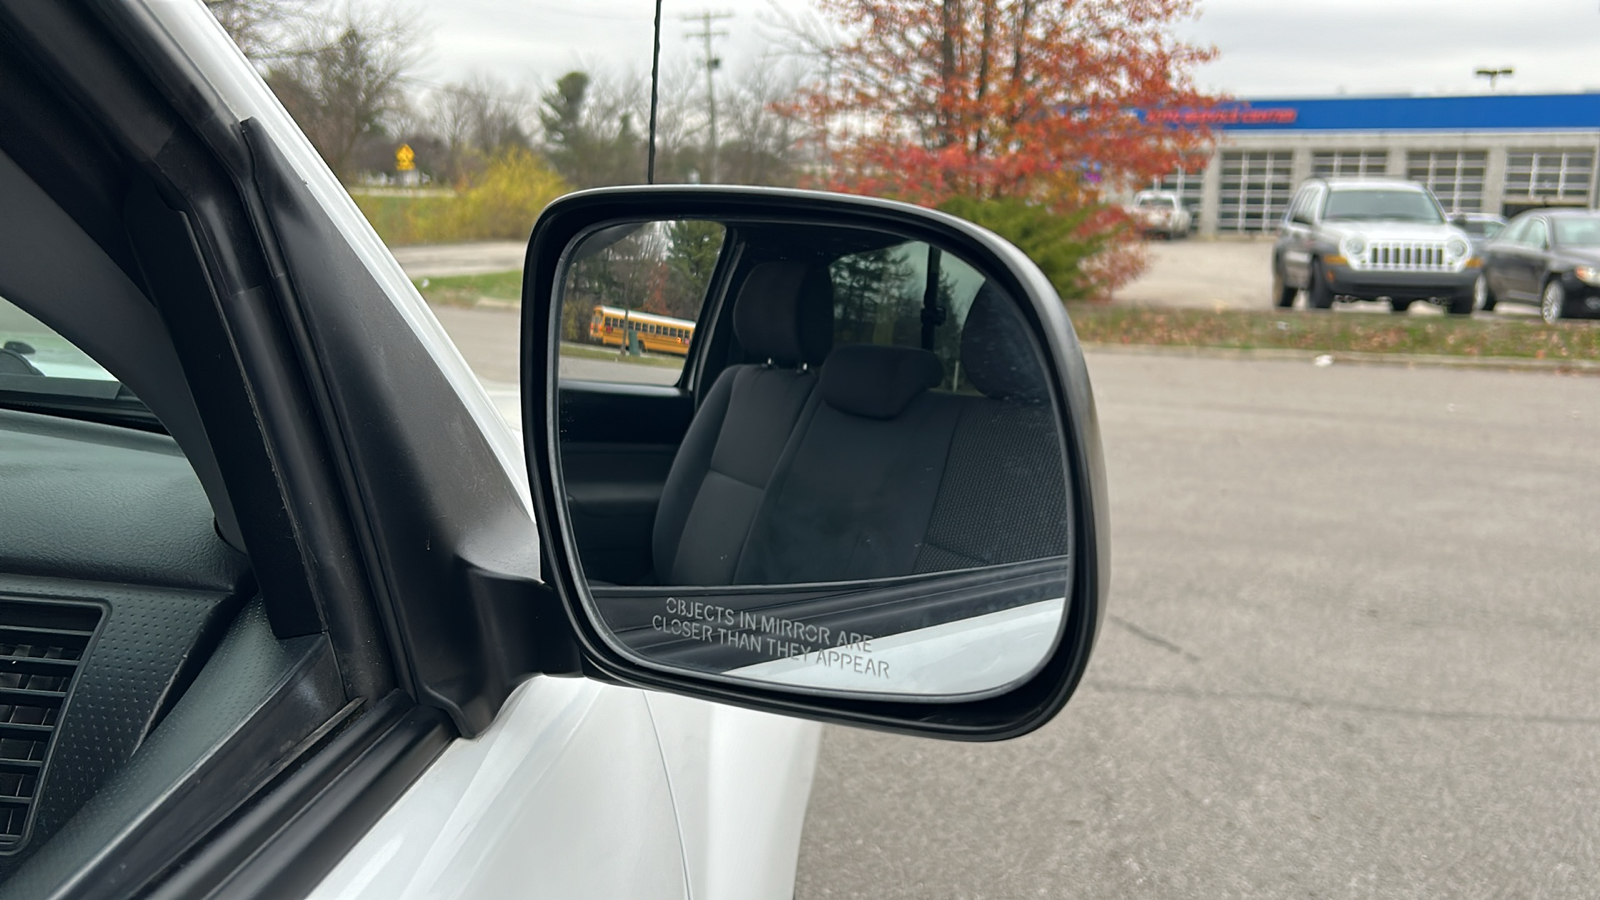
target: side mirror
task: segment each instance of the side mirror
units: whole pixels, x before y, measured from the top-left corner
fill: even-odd
[[[1081,680],[1104,614],[1109,573],[1106,487],[1093,398],[1080,346],[1058,295],[1027,256],[990,231],[942,213],[884,200],[781,189],[677,186],[600,189],[569,195],[548,206],[533,231],[525,267],[522,348],[523,429],[546,578],[563,603],[588,672],[628,684],[833,722],[968,740],[1004,739],[1034,730],[1060,710]],[[614,339],[618,320],[652,338],[641,347]]]
[[[1449,224],[1462,230],[1466,230],[1469,224],[1468,220],[1465,216],[1457,215],[1449,219]]]

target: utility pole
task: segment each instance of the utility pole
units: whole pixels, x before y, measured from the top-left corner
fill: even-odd
[[[733,18],[733,12],[715,12],[706,10],[697,14],[680,17],[682,21],[701,24],[700,31],[686,33],[686,38],[703,40],[703,58],[702,63],[705,68],[709,123],[709,143],[710,147],[708,183],[718,182],[718,164],[719,146],[717,128],[717,112],[714,75],[722,60],[714,54],[713,42],[716,37],[728,36],[729,31],[714,29],[716,21]]]
[[[1514,76],[1514,68],[1509,67],[1481,67],[1477,69],[1474,74],[1478,77],[1483,77],[1489,80],[1491,92],[1495,90],[1497,83],[1500,78]]]

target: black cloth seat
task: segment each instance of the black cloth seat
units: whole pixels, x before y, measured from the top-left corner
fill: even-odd
[[[1058,431],[1045,376],[1021,316],[1007,297],[987,289],[977,296],[962,333],[962,370],[981,396],[931,390],[942,382],[942,369],[934,354],[915,348],[855,345],[836,348],[823,367],[820,382],[772,478],[733,577],[739,584],[788,584],[880,578],[1023,561],[1068,553],[1070,517]]]
[[[826,273],[796,262],[772,262],[753,267],[736,297],[733,318],[735,333],[745,351],[767,363],[730,366],[722,372],[694,417],[669,471],[653,527],[652,554],[658,583],[690,585],[731,584],[751,523],[763,501],[769,480],[818,381],[814,367],[827,357],[832,341],[833,297]]]
[[[943,370],[935,355],[922,349],[853,344],[837,348],[823,367],[819,391],[812,399],[773,478],[739,564],[734,582],[744,584],[786,584],[866,579],[911,573],[939,490],[950,439],[959,416],[959,406],[927,391],[941,382]]]
[[[960,413],[952,435],[944,473],[914,568],[919,573],[1025,561],[1068,554],[1071,544],[1071,519],[1063,447],[1046,377],[1020,313],[1008,298],[986,285],[974,300],[963,329],[961,347],[962,373],[982,396],[959,396]]]

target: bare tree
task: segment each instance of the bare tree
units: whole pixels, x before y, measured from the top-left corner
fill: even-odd
[[[292,45],[293,38],[300,29],[307,12],[308,0],[204,0],[205,4],[229,35],[247,56],[258,62],[270,60],[293,54],[299,48]]]
[[[477,171],[486,159],[509,148],[530,148],[536,104],[528,90],[482,74],[475,74],[463,82],[447,84],[430,92],[427,114],[419,125],[440,141],[446,150],[446,159],[440,160],[439,172],[452,180],[459,180]]]
[[[421,58],[416,19],[387,12],[381,13],[351,5],[338,12],[307,20],[296,43],[303,49],[270,66],[265,79],[336,173],[347,181],[355,175],[354,159],[363,140],[384,139],[388,133],[385,127],[408,105],[404,79]]]
[[[806,133],[805,123],[782,110],[783,104],[795,96],[804,79],[802,68],[794,63],[785,64],[768,56],[751,64],[734,81],[724,102],[727,139],[720,149],[722,179],[730,183],[780,185],[795,184],[802,140]]]

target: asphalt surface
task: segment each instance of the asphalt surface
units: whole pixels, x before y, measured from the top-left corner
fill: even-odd
[[[527,246],[525,241],[486,241],[447,244],[398,246],[390,249],[408,275],[413,278],[489,273],[520,269],[524,262]]]
[[[1147,267],[1138,279],[1116,291],[1112,299],[1118,304],[1215,309],[1263,309],[1271,307],[1271,257],[1272,241],[1264,238],[1219,240],[1185,238],[1171,241],[1153,240],[1144,243]]]
[[[1600,890],[1600,659],[1595,557],[1600,553],[1600,380],[1569,376],[1122,355],[1090,356],[1110,478],[1113,552],[1112,608],[1083,687],[1061,716],[1037,733],[1004,745],[958,745],[831,728],[826,732],[802,847],[796,897],[1589,897]]]
[[[1112,606],[1085,683],[1063,714],[1036,734],[1000,745],[965,745],[827,728],[803,840],[795,895],[802,900],[837,897],[1590,897],[1600,893],[1600,583],[1600,381],[1592,377],[1125,354],[1090,354],[1110,479],[1113,555]],[[515,372],[514,313],[440,310],[441,317],[480,374]]]
[[[1120,305],[1228,310],[1272,309],[1271,280],[1272,237],[1248,238],[1152,240],[1145,243],[1147,267],[1138,279],[1114,292],[1113,301]],[[1335,313],[1377,313],[1392,315],[1388,303],[1370,302],[1340,302],[1334,306]],[[1475,313],[1479,316],[1532,316],[1538,313],[1533,305],[1506,303],[1492,313]],[[1442,310],[1428,303],[1418,303],[1409,308],[1409,315],[1442,315]],[[1303,295],[1295,303],[1303,309],[1305,302]]]

